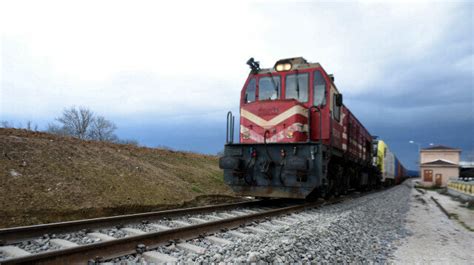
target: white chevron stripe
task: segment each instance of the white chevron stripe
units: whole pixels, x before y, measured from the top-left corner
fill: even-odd
[[[295,123],[281,131],[269,138],[267,140],[268,143],[273,142],[278,142],[285,138],[289,131],[297,132],[301,132],[305,133],[308,132],[308,126],[300,123]],[[248,128],[242,125],[241,126],[241,130],[240,130],[242,134],[247,134],[249,138],[247,138],[259,143],[263,143],[264,139],[263,135],[260,134],[255,131]]]
[[[299,105],[296,105],[287,110],[275,117],[268,121],[244,109],[241,109],[241,117],[243,117],[254,123],[259,126],[264,128],[267,129],[280,123],[292,116],[296,114],[299,114],[307,118],[308,116],[307,109]]]

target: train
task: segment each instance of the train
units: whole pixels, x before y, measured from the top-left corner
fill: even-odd
[[[393,152],[392,153],[387,144],[382,140],[374,139],[373,143],[374,151],[374,166],[376,166],[381,174],[381,185],[388,186],[400,184],[408,176],[407,171],[403,165]]]
[[[280,198],[311,199],[345,194],[352,190],[368,190],[382,186],[394,185],[401,182],[406,171],[404,167],[383,141],[371,135],[363,125],[343,102],[343,96],[335,84],[334,75],[328,74],[320,63],[312,63],[301,57],[278,60],[272,68],[260,68],[260,63],[251,58],[246,62],[250,67],[250,72],[241,91],[240,102],[239,141],[234,143],[234,128],[235,118],[230,111],[227,118],[226,142],[223,155],[219,159],[219,167],[224,171],[224,181],[238,195],[265,198]]]

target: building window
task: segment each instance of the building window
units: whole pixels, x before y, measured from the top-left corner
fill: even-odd
[[[285,82],[286,91],[285,98],[288,99],[295,99],[299,101],[300,102],[307,102],[308,100],[309,78],[309,74],[307,73],[303,73],[301,74],[295,74],[287,75],[286,78],[286,84]]]

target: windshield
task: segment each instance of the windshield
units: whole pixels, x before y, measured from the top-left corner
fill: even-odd
[[[267,76],[269,77],[261,77],[259,80],[259,100],[272,100],[279,99],[280,97],[280,77],[278,76],[271,76],[273,77]]]
[[[286,87],[286,91],[285,95],[286,99],[295,99],[299,101],[300,102],[307,102],[308,100],[309,77],[309,73],[302,73],[298,74],[286,75],[286,81],[285,85]]]

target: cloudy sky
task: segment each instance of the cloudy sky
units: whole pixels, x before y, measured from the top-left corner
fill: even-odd
[[[353,2],[258,2],[236,1],[232,3],[193,1],[189,2],[166,1],[166,5],[151,1],[1,1],[0,6],[0,81],[0,119],[24,124],[28,120],[36,122],[43,128],[67,106],[86,106],[114,121],[118,126],[118,135],[123,138],[132,138],[147,146],[164,146],[207,153],[221,151],[225,138],[225,117],[228,110],[238,113],[239,94],[248,73],[247,58],[254,57],[265,67],[270,67],[280,58],[303,56],[310,61],[321,63],[329,73],[334,73],[339,90],[344,94],[345,103],[373,134],[385,139],[401,160],[410,168],[416,168],[417,146],[407,142],[413,140],[425,146],[430,143],[461,147],[465,158],[474,153],[474,54],[474,4],[467,2],[412,2],[383,4],[371,1]]]

